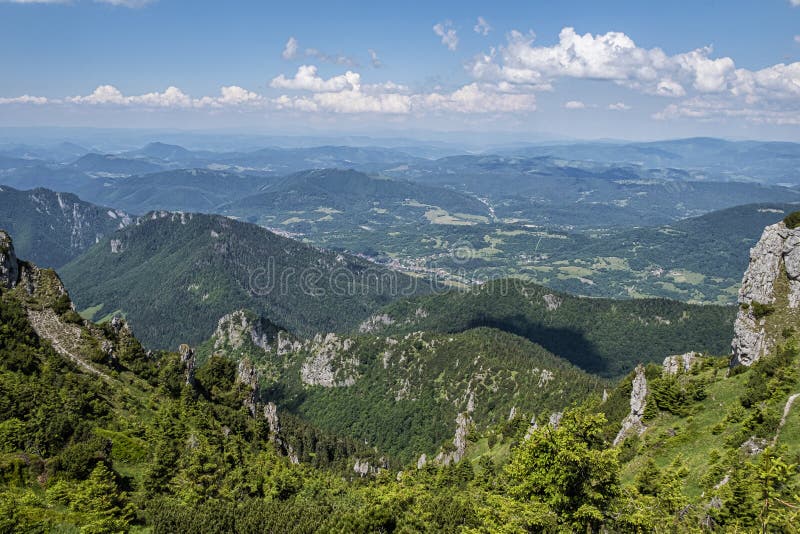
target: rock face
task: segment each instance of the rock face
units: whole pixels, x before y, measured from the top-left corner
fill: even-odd
[[[268,321],[244,310],[238,310],[224,316],[218,321],[218,325],[214,335],[214,349],[218,350],[225,347],[236,350],[242,348],[248,338],[256,346],[267,352],[272,350],[272,344],[276,341],[279,331],[277,327]]]
[[[640,436],[646,429],[642,421],[646,405],[646,399],[648,390],[644,367],[640,364],[636,369],[634,378],[632,384],[632,390],[630,400],[630,412],[622,422],[622,426],[613,443],[615,446],[621,443],[631,432],[635,432]]]
[[[15,254],[11,237],[4,231],[0,230],[0,287],[11,288],[15,286],[19,279],[19,262]]]
[[[435,459],[438,463],[445,466],[457,463],[462,459],[466,451],[467,445],[467,436],[472,420],[468,413],[459,413],[456,419],[457,425],[453,441],[454,449],[447,452],[443,451],[438,454]]]
[[[738,297],[739,309],[734,326],[734,337],[732,343],[732,366],[741,365],[750,366],[771,349],[775,341],[768,338],[765,326],[765,318],[759,313],[759,309],[774,304],[777,296],[775,291],[776,285],[785,272],[788,284],[788,307],[795,310],[800,304],[800,229],[791,229],[781,222],[766,228],[756,246],[751,249],[749,266],[744,275]]]
[[[251,415],[255,417],[257,408],[259,383],[259,376],[257,370],[248,358],[244,358],[238,362],[237,376],[236,381],[244,386],[248,393],[243,402]]]
[[[185,365],[186,369],[185,375],[186,379],[186,384],[190,385],[194,385],[194,376],[196,364],[196,359],[194,351],[188,344],[181,344],[178,350],[181,363]]]
[[[675,355],[666,357],[663,362],[663,370],[666,375],[676,375],[679,371],[688,372],[691,368],[698,355],[696,352],[689,352],[681,355]]]
[[[314,339],[310,348],[311,354],[302,365],[300,371],[303,384],[311,386],[336,387],[348,387],[356,384],[358,361],[347,354],[352,346],[352,340],[348,338],[341,339],[335,333],[330,333],[325,336],[318,334]]]

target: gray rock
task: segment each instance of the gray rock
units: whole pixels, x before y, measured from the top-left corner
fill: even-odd
[[[196,364],[196,359],[194,351],[188,344],[181,344],[178,350],[181,362],[185,367],[186,384],[190,385],[194,385],[194,376]]]
[[[615,446],[620,444],[632,432],[636,432],[639,436],[647,429],[643,423],[643,417],[646,406],[648,390],[644,367],[641,364],[636,367],[635,374],[632,384],[632,390],[630,400],[630,412],[623,421],[621,428],[613,443]]]
[[[12,240],[7,232],[0,230],[0,287],[11,288],[17,285],[20,275],[19,262],[15,254]]]
[[[766,227],[758,243],[751,249],[749,265],[743,277],[738,299],[740,306],[734,326],[734,337],[732,341],[732,357],[731,366],[741,365],[750,366],[770,350],[775,341],[767,339],[763,319],[756,318],[754,311],[754,303],[765,305],[775,304],[775,284],[784,269],[789,283],[789,291],[788,298],[789,308],[794,309],[800,307],[800,229],[789,229],[783,222]]]
[[[676,375],[680,371],[689,372],[698,355],[696,352],[689,352],[681,355],[674,355],[666,357],[663,362],[663,372],[668,375]]]

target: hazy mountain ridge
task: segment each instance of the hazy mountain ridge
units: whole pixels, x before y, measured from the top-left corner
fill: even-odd
[[[102,207],[84,201],[71,193],[59,193],[41,188],[28,191],[20,191],[7,186],[0,186],[0,227],[7,229],[16,236],[16,247],[20,254],[45,267],[60,267],[78,256],[100,240],[131,223],[132,217],[121,210]]]

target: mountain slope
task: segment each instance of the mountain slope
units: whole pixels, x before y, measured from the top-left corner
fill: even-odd
[[[265,182],[259,179],[232,173],[200,169],[169,170],[167,171],[131,177],[116,181],[110,186],[97,191],[92,199],[135,212],[143,213],[156,210],[192,211],[207,212],[213,211],[219,205],[227,201],[244,196],[254,191]]]
[[[363,260],[320,250],[274,234],[260,227],[219,216],[160,212],[151,214],[95,246],[82,256],[59,271],[80,309],[91,309],[94,318],[120,310],[125,314],[137,335],[149,346],[172,347],[181,342],[198,343],[211,335],[219,317],[236,309],[250,309],[293,331],[303,334],[352,328],[376,309],[401,295],[427,290],[424,282],[376,266]]]
[[[505,421],[515,411],[546,413],[556,412],[601,392],[606,382],[580,370],[542,348],[518,336],[487,328],[472,329],[458,334],[413,333],[405,336],[387,337],[365,334],[351,336],[319,335],[312,339],[298,340],[244,312],[236,312],[221,319],[214,338],[197,351],[201,354],[214,354],[253,364],[259,377],[262,398],[333,434],[347,436],[375,447],[406,463],[414,461],[424,452],[431,460],[441,443],[451,440],[464,420],[479,430]],[[366,331],[375,326],[374,320],[361,328]],[[448,461],[460,459],[462,452]]]
[[[373,177],[353,170],[322,169],[297,173],[265,186],[262,192],[235,201],[221,208],[223,212],[272,225],[280,224],[293,231],[316,232],[351,230],[363,225],[373,228],[384,226],[398,226],[406,222],[432,221],[434,217],[450,216],[466,220],[488,220],[488,209],[482,202],[471,196],[444,188],[427,186],[412,182]]]
[[[577,297],[514,279],[492,281],[469,291],[452,291],[442,294],[417,297],[392,303],[380,311],[380,315],[386,315],[389,319],[378,324],[376,331],[388,335],[398,335],[419,330],[430,332],[459,332],[480,326],[495,328],[524,337],[587,371],[610,377],[620,376],[628,372],[639,361],[660,361],[667,355],[697,350],[720,354],[727,352],[735,313],[734,307],[688,304],[662,299],[615,300]]]
[[[132,222],[130,216],[122,211],[97,206],[85,201],[70,193],[60,193],[41,188],[25,191],[17,190],[7,186],[0,186],[0,227],[7,229],[16,236],[16,247],[20,254],[45,267],[60,267],[73,259],[100,240]]]

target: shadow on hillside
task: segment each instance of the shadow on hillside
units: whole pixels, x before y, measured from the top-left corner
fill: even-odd
[[[550,352],[591,373],[605,375],[608,370],[608,363],[598,351],[595,346],[580,333],[567,328],[552,328],[533,321],[521,314],[501,318],[493,317],[479,317],[471,320],[468,324],[467,329],[482,327],[490,327],[520,336],[540,345]]]

